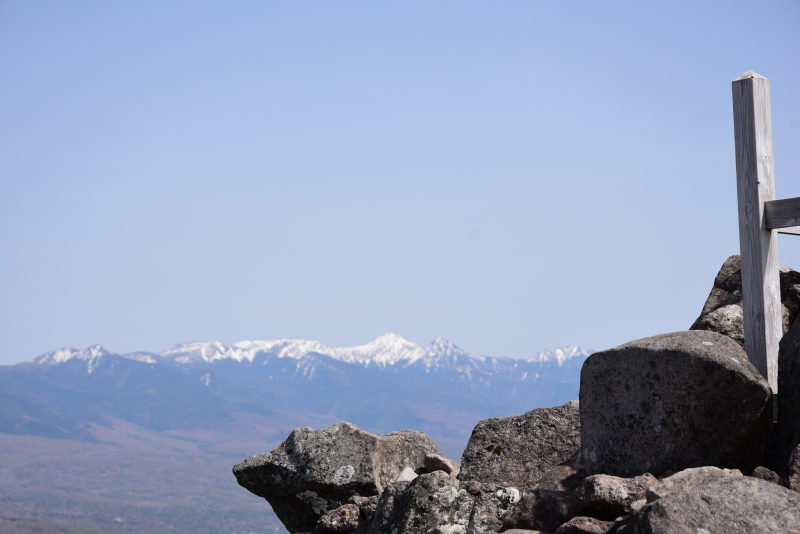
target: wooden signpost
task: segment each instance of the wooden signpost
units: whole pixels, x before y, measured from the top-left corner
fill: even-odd
[[[751,363],[768,381],[774,393],[777,393],[778,345],[783,333],[779,272],[777,232],[800,235],[800,198],[775,200],[769,80],[750,70],[732,82],[739,226],[744,319],[745,350]]]

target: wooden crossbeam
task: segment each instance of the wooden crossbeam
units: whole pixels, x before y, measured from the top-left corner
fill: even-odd
[[[800,226],[800,197],[795,198],[767,201],[765,203],[765,216],[767,229],[782,229]]]

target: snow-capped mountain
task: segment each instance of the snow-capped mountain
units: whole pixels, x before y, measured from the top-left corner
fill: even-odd
[[[440,337],[424,347],[404,339],[396,334],[388,333],[367,344],[352,347],[332,348],[315,341],[281,339],[270,341],[243,341],[232,344],[215,341],[185,343],[155,354],[140,352],[129,354],[115,354],[97,344],[81,351],[73,347],[60,349],[34,358],[32,362],[43,365],[57,365],[74,359],[86,362],[89,373],[96,368],[99,361],[104,357],[115,356],[150,364],[166,361],[171,361],[179,364],[206,363],[227,360],[252,363],[258,355],[299,360],[313,354],[325,356],[347,363],[374,366],[382,369],[399,365],[405,368],[419,362],[428,370],[432,368],[462,366],[470,364],[484,366],[488,362],[499,359],[490,357],[473,355],[462,350],[451,342]],[[555,363],[559,366],[572,358],[585,358],[592,352],[574,345],[553,350],[544,350],[524,361],[542,364]]]

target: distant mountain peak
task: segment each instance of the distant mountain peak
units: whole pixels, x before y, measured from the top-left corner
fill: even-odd
[[[66,347],[34,358],[33,363],[55,365],[72,360],[85,361],[90,374],[105,357],[113,356],[153,364],[162,361],[172,361],[178,364],[211,363],[222,360],[245,361],[252,363],[259,354],[274,358],[302,359],[312,354],[325,356],[348,363],[355,363],[366,366],[374,365],[380,368],[385,368],[400,364],[405,367],[420,362],[428,369],[436,367],[467,366],[486,361],[487,357],[472,355],[445,338],[439,336],[425,348],[394,333],[387,333],[364,345],[339,348],[332,348],[316,341],[286,339],[245,341],[229,344],[217,340],[185,343],[155,354],[140,352],[129,354],[117,354],[109,351],[98,344],[79,351],[74,347]],[[572,358],[586,358],[592,351],[575,346],[568,346],[550,350],[543,350],[525,361],[533,363],[546,364],[556,363],[559,367]]]

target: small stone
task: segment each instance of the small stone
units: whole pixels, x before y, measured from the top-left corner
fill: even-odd
[[[460,467],[454,462],[441,455],[435,454],[428,454],[425,458],[424,465],[426,472],[443,471],[449,475],[457,475]]]
[[[554,534],[605,534],[616,524],[612,521],[604,521],[589,517],[577,516],[565,523],[556,530]]]
[[[410,482],[414,480],[418,475],[409,467],[405,467],[393,482],[395,484],[402,482]]]
[[[780,485],[781,481],[779,475],[773,471],[763,466],[759,466],[753,471],[751,476],[765,481]]]
[[[657,479],[648,473],[632,478],[621,478],[608,475],[594,475],[587,478],[576,491],[578,513],[607,521],[611,521],[620,516],[630,512],[632,503],[644,499],[649,486],[659,483]]]

